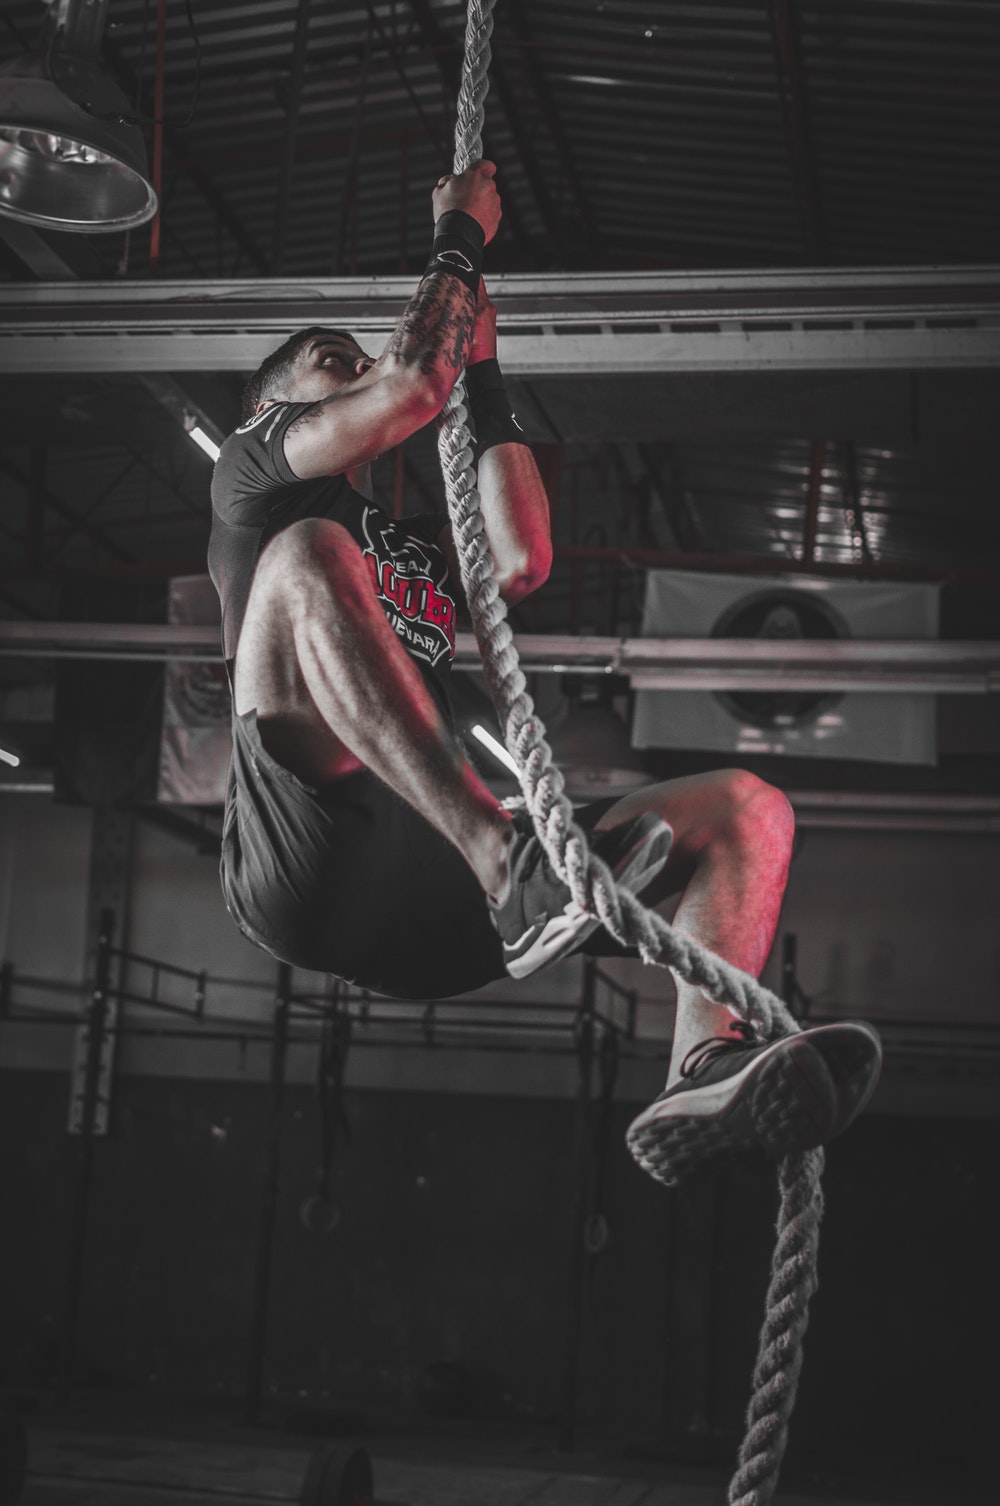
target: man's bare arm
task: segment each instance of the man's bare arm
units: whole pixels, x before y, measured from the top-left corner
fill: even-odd
[[[402,442],[439,413],[469,355],[475,323],[475,297],[460,277],[446,270],[433,270],[423,278],[381,356],[371,367],[316,403],[288,428],[284,442],[285,456],[294,473],[301,478],[341,474]],[[471,216],[481,227],[487,242],[495,232],[501,215],[490,163],[480,163],[459,176],[443,179],[434,193],[435,223],[451,209]]]
[[[546,582],[551,567],[552,553],[548,499],[531,450],[526,443],[514,440],[492,445],[479,458],[478,481],[484,524],[495,562],[497,583],[504,600],[513,605]],[[496,358],[496,311],[481,281],[476,311],[476,324],[470,363]],[[452,550],[450,527],[442,541],[447,553]]]

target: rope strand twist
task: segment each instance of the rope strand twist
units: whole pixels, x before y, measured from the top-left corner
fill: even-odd
[[[485,673],[536,831],[556,871],[568,885],[575,901],[599,920],[618,941],[636,948],[645,963],[664,966],[755,1022],[767,1040],[793,1033],[799,1028],[783,1002],[755,979],[680,933],[615,882],[610,870],[590,849],[577,824],[521,670],[505,607],[497,586],[474,473],[464,382],[460,377],[443,411],[437,442],[462,580]],[[787,1156],[780,1165],[778,1231],[743,1440],[728,1495],[729,1506],[766,1506],[776,1487],[797,1387],[810,1297],[816,1288],[823,1154],[821,1150]],[[457,108],[454,171],[458,174],[482,156],[482,134],[495,0],[469,0],[462,80]]]

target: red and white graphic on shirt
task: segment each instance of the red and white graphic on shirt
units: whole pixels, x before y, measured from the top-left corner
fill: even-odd
[[[367,508],[362,525],[366,541],[364,557],[374,585],[390,623],[412,653],[434,666],[444,658],[453,658],[455,643],[455,602],[444,583],[447,570],[438,551],[434,551],[441,563],[436,569],[426,546],[406,534],[401,526]]]

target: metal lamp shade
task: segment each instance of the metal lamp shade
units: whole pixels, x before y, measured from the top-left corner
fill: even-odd
[[[158,205],[148,178],[144,145],[139,128],[114,117],[127,116],[130,108],[121,90],[94,60],[55,53],[50,58],[38,52],[25,54],[0,69],[0,214],[42,228],[74,232],[114,232],[132,228],[152,219]]]

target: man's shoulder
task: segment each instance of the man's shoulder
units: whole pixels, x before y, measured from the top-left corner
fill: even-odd
[[[282,401],[269,403],[239,426],[223,443],[220,458],[261,452],[283,458],[281,442],[288,427],[313,405],[302,403],[291,403]],[[298,479],[288,470],[292,479]]]
[[[284,457],[283,442],[285,431],[311,405],[281,402],[269,404],[242,424],[223,441],[211,483],[214,509],[224,516],[234,509],[243,510],[247,504],[276,491],[302,484],[292,471]]]

